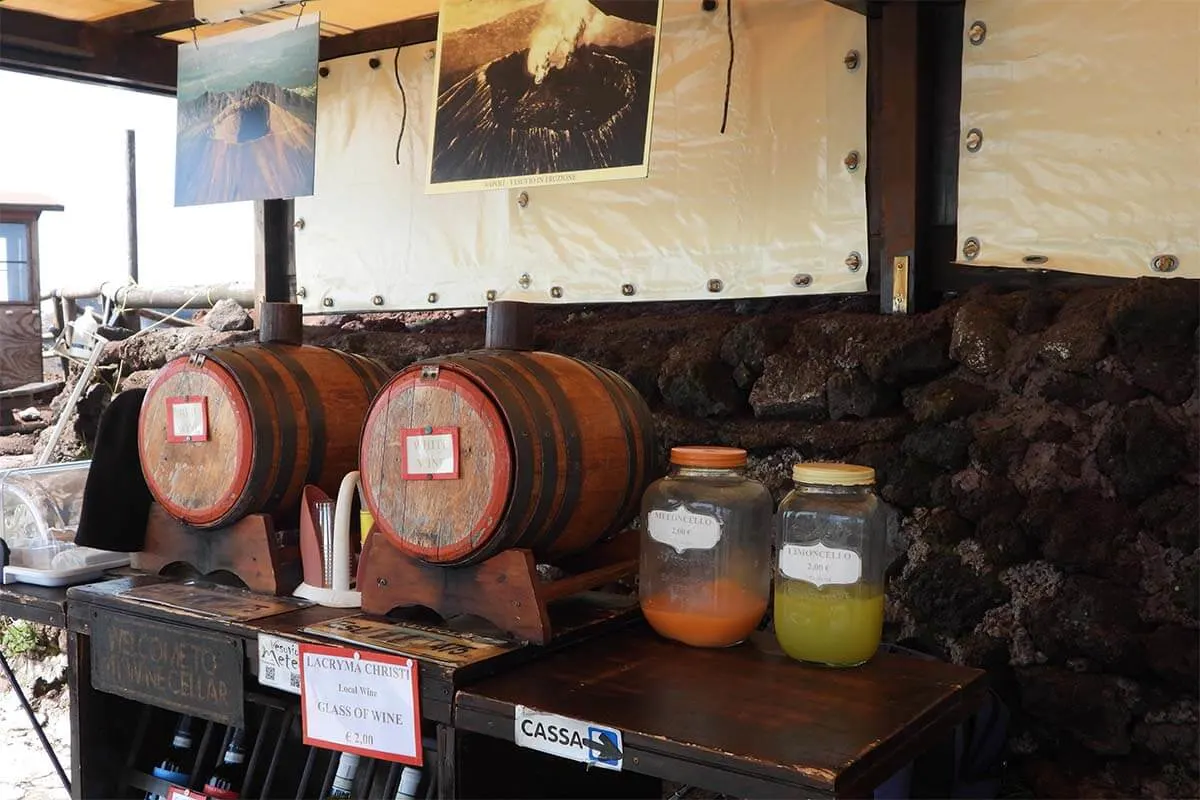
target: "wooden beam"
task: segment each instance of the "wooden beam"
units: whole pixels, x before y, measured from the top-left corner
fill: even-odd
[[[865,16],[869,14],[869,8],[874,0],[826,0],[826,2],[845,8]],[[886,2],[895,3],[900,3],[943,4],[961,3],[963,0],[886,0]]]
[[[0,69],[4,69],[119,86],[157,93],[174,94],[176,79],[176,47],[173,43],[146,36],[141,37],[105,29],[96,25],[60,19],[44,15],[0,7]]]
[[[434,14],[367,28],[352,33],[322,38],[320,42],[319,59],[325,61],[363,53],[436,41],[438,16]]]
[[[903,2],[883,4],[879,30],[881,59],[871,66],[879,71],[880,108],[876,123],[874,167],[878,172],[882,234],[880,268],[880,304],[882,313],[908,313],[913,310],[914,286],[912,275],[923,266],[918,262],[919,230],[920,92],[919,26],[920,6],[916,3]]]
[[[268,302],[294,302],[295,295],[294,230],[293,226],[294,210],[293,200],[272,199],[254,202],[256,223],[255,244],[255,295],[258,300]]]
[[[104,29],[130,34],[156,36],[188,28],[200,24],[195,17],[193,0],[163,0],[155,5],[147,8],[120,14],[104,19],[97,24]]]

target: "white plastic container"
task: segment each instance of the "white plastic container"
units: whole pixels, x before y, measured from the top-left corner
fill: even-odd
[[[129,555],[76,546],[74,540],[82,506],[84,489],[91,461],[78,461],[34,467],[25,467],[0,471],[0,539],[4,540],[10,552],[9,565],[3,568],[3,583],[29,583],[47,586],[59,586],[88,581],[100,577],[105,570],[129,564]]]

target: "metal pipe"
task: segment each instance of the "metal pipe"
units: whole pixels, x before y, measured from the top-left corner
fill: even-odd
[[[0,667],[16,693],[19,702],[28,716],[41,743],[43,748],[49,757],[66,791],[70,794],[71,790],[71,783],[59,761],[23,690],[19,685],[4,654],[0,650]]]
[[[151,320],[175,327],[204,327],[197,323],[190,320],[181,319],[149,309],[139,309],[137,313],[142,316]]]
[[[135,131],[129,128],[126,132],[127,198],[127,218],[128,266],[129,276],[135,284],[139,279],[138,268],[138,230],[136,176],[136,150]]]
[[[168,287],[152,288],[134,285],[108,282],[98,285],[67,287],[54,290],[41,299],[59,298],[80,299],[103,297],[128,309],[161,308],[173,308],[204,309],[212,307],[218,300],[231,299],[247,310],[255,307],[255,297],[253,287],[235,283],[205,285],[190,287]]]
[[[85,388],[90,384],[92,375],[107,341],[101,337],[95,335],[90,356],[69,397],[66,404],[62,410],[45,448],[36,460],[36,466],[42,466],[48,463],[59,440],[68,419],[73,412]]]

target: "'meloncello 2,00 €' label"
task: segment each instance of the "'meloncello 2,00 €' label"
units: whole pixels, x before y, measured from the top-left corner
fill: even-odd
[[[690,512],[685,507],[681,506],[671,511],[655,510],[648,513],[647,528],[649,536],[654,540],[673,548],[679,553],[689,549],[702,550],[712,549],[720,540],[722,531],[720,521],[714,516]]]

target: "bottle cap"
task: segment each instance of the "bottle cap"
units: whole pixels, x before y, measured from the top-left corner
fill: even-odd
[[[711,446],[681,446],[671,448],[670,459],[672,464],[682,466],[708,468],[735,468],[745,466],[747,459],[746,450],[739,448]]]
[[[821,485],[840,485],[844,486],[871,485],[875,483],[875,470],[868,466],[828,462],[796,463],[793,468],[793,480],[798,483]]]

